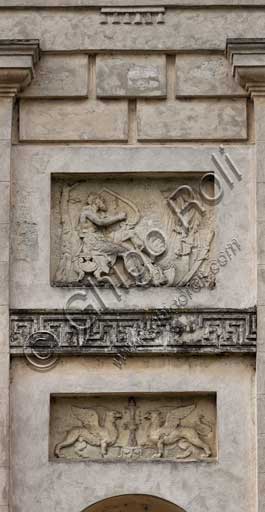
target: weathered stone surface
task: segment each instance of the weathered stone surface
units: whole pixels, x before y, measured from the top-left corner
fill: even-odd
[[[97,56],[97,96],[102,97],[143,97],[147,96],[156,97],[166,96],[166,56],[156,56],[152,55],[146,56],[121,56],[111,56]]]
[[[265,154],[265,140],[260,142],[256,142],[256,162],[257,182],[260,183],[265,183],[265,168],[264,164]],[[259,217],[261,213],[264,206],[259,203],[258,213]],[[259,195],[260,194],[262,189],[258,189],[260,188],[258,187],[257,191]],[[265,213],[263,217],[265,218]]]
[[[0,140],[1,161],[0,174],[0,181],[9,181],[10,177],[10,169],[11,149],[11,141],[5,140],[7,141],[4,141]]]
[[[9,461],[9,420],[8,422],[9,414],[9,396],[8,389],[4,392],[1,388],[0,393],[0,437],[1,441],[0,448],[0,472],[3,467],[7,469]],[[0,502],[1,504],[1,497]],[[1,487],[1,482],[0,485]]]
[[[3,261],[8,261],[9,259],[9,224],[6,223],[2,224],[0,222],[0,260]]]
[[[265,359],[265,355],[264,351],[261,351],[258,356],[257,361],[257,372],[259,376],[259,378],[257,381],[257,392],[258,396],[264,395],[265,397],[265,378],[264,371]]]
[[[13,55],[11,58],[10,55],[0,55],[0,68],[8,69],[13,68],[30,68],[32,64],[32,58],[33,57],[24,55],[20,56]]]
[[[265,395],[262,394],[257,396],[257,401],[258,419],[257,424],[260,434],[265,434]]]
[[[143,0],[134,0],[133,5],[149,5],[153,6],[153,5],[180,6],[200,7],[211,6],[228,6],[232,7],[239,6],[247,6],[251,7],[256,6],[264,6],[264,0]],[[57,6],[64,7],[93,6],[91,7],[106,6],[132,6],[132,0],[61,0],[57,0]],[[54,7],[53,0],[0,0],[0,7]]]
[[[157,494],[188,511],[192,501],[194,512],[206,510],[237,512],[249,512],[253,503],[253,487],[255,480],[255,409],[253,405],[253,381],[256,377],[254,360],[248,357],[218,358],[155,358],[129,358],[121,372],[114,366],[111,358],[68,358],[60,360],[53,370],[41,373],[29,368],[22,358],[12,360],[12,417],[13,505],[22,511],[34,512],[36,508],[36,489],[38,489],[39,511],[55,510],[58,503],[64,512],[82,511],[91,504],[109,496],[134,493],[153,494],[163,480],[163,490]],[[217,465],[203,462],[181,464],[174,472],[171,464],[143,462],[138,464],[104,463],[87,463],[72,463],[62,459],[59,464],[48,461],[49,426],[48,422],[50,394],[64,395],[77,393],[81,395],[120,394],[135,396],[145,392],[151,400],[151,393],[184,393],[183,398],[196,390],[211,394],[214,388],[218,398],[218,439],[220,448]],[[75,492],[81,482],[82,488],[82,492]],[[213,487],[214,491],[209,490],[209,478]],[[28,447],[34,445],[34,451]],[[50,484],[56,480],[56,486]],[[63,435],[67,428],[63,427]]]
[[[4,262],[0,261],[0,306],[7,305],[9,301],[9,261]]]
[[[20,107],[20,138],[23,142],[25,140],[40,141],[61,141],[65,140],[76,141],[91,141],[118,140],[123,141],[127,140],[127,103],[105,102],[89,100],[72,102],[66,100],[62,102],[56,101],[52,101],[22,100]]]
[[[257,445],[258,453],[264,453],[265,449],[265,436],[264,434],[260,434],[257,440]],[[265,474],[265,458],[260,456],[258,459],[258,472],[261,474]]]
[[[8,489],[9,475],[9,471],[7,467],[0,467],[0,506],[3,506],[8,505]]]
[[[258,270],[257,279],[257,304],[262,306],[265,305],[265,265],[263,264],[259,264],[257,270]]]
[[[2,400],[7,401],[8,401],[9,397],[9,387],[10,383],[9,378],[10,356],[8,352],[4,351],[5,352],[0,352],[0,363],[1,367],[0,378],[0,393],[2,396]],[[3,438],[5,439],[1,439],[1,445],[3,441],[5,444],[8,442],[8,438]],[[8,423],[8,418],[6,415],[6,420]]]
[[[265,473],[261,473],[261,471],[258,475],[258,483],[260,491],[259,495],[258,496],[258,505],[261,511],[265,506]],[[259,456],[262,456],[262,453],[261,455],[259,451]]]
[[[12,105],[13,101],[12,98],[0,98],[0,141],[5,141],[10,144],[11,135],[12,117]],[[7,158],[11,159],[10,158],[10,152],[7,156],[5,153],[5,163]],[[7,174],[6,173],[6,166],[4,166],[3,175]]]
[[[232,76],[230,66],[225,57],[220,55],[211,55],[207,54],[197,55],[185,54],[187,55],[177,55],[176,62],[176,96],[242,96],[246,95],[245,90],[241,88]]]
[[[24,97],[69,97],[73,96],[78,97],[86,97],[88,94],[88,57],[85,55],[47,55],[43,54],[41,58],[40,62],[36,70],[36,75],[29,87],[26,88],[20,96]]]
[[[196,8],[189,10],[184,8],[168,9],[165,16],[165,23],[157,25],[130,25],[130,30],[126,24],[118,25],[114,24],[106,25],[100,23],[101,16],[99,9],[82,9],[78,10],[68,9],[64,11],[52,9],[20,9],[14,10],[5,8],[1,12],[0,25],[1,37],[9,39],[11,33],[13,38],[37,38],[41,40],[42,51],[64,51],[121,50],[143,51],[152,50],[164,51],[183,50],[220,50],[224,51],[227,37],[259,37],[263,34],[265,15],[265,7],[233,9],[228,7],[221,9],[204,9]]]
[[[257,329],[259,333],[259,335],[257,339],[257,349],[260,355],[260,353],[265,351],[265,306],[260,306],[257,310]],[[265,409],[261,408],[261,412],[262,416],[265,416]],[[264,421],[262,428],[263,429],[265,429],[265,423]],[[264,398],[265,400],[265,395]]]
[[[0,306],[0,352],[5,353],[3,352],[9,353],[9,312],[7,307],[5,306]]]
[[[9,212],[10,192],[10,186],[9,182],[6,182],[0,181],[0,223],[8,224],[9,222]],[[0,261],[2,261],[1,256],[0,254]]]
[[[265,126],[264,122],[265,108],[265,96],[262,96],[255,98],[255,131],[256,139],[257,143],[263,143],[263,146],[259,145],[260,150],[261,148],[262,155],[258,154],[257,159],[262,158],[263,153],[265,150]],[[260,177],[260,173],[258,168],[258,180]],[[263,162],[263,170],[264,168],[264,160]]]
[[[263,181],[261,182],[259,182],[259,184],[257,188],[257,220],[260,221],[265,221],[265,182]]]
[[[257,222],[257,232],[258,248],[259,248],[257,260],[258,262],[258,264],[265,264],[265,221],[263,220]]]
[[[246,139],[247,135],[246,114],[246,100],[237,100],[203,100],[179,100],[168,102],[155,103],[143,100],[139,101],[137,112],[138,130],[138,139],[143,141],[154,140],[177,140],[190,139],[225,140],[229,139],[238,140]]]

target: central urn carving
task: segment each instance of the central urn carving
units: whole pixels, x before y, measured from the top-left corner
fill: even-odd
[[[52,185],[52,280],[55,285],[97,286],[134,287],[165,286],[185,286],[196,276],[205,281],[206,286],[214,286],[214,279],[209,270],[209,259],[213,249],[214,229],[214,216],[213,207],[206,203],[200,189],[200,178],[181,179],[175,176],[165,178],[141,177],[123,178],[119,177],[114,179],[86,177],[78,180],[54,177]],[[208,186],[213,190],[213,184],[208,182]]]
[[[51,410],[50,457],[78,460],[157,460],[213,460],[216,456],[216,422],[215,395],[200,396],[196,394],[192,395],[171,394],[170,396],[162,396],[154,394],[147,396],[137,396],[131,397],[105,395],[84,397],[52,397]]]

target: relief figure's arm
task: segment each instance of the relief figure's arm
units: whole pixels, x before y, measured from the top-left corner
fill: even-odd
[[[116,223],[121,221],[126,220],[127,216],[126,213],[121,213],[117,215],[106,217],[103,218],[97,215],[96,213],[89,209],[87,209],[81,213],[80,217],[80,221],[83,222],[87,219],[88,219],[95,225],[100,227],[109,226]]]

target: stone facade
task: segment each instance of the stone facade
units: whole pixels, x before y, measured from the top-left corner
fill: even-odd
[[[264,187],[265,79],[264,0],[99,0],[39,0],[0,0],[0,249],[1,302],[0,311],[0,512],[115,512],[160,512],[265,512],[265,384],[264,375],[265,191]]]

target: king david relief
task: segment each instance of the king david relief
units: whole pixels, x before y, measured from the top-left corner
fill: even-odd
[[[85,175],[76,180],[54,177],[52,183],[52,283],[59,286],[90,286],[94,284],[98,286],[147,287],[156,286],[186,286],[196,274],[205,280],[205,285],[211,287],[214,283],[209,271],[209,261],[213,251],[214,229],[214,208],[205,201],[199,189],[200,178],[181,179],[177,177],[132,177],[96,178]],[[208,182],[207,187],[213,188],[213,184]],[[209,197],[213,193],[208,190]]]

